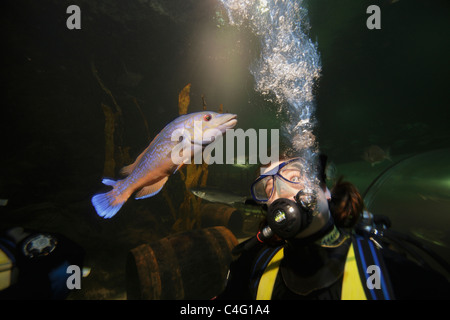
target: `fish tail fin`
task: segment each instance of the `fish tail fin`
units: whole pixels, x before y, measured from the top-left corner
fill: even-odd
[[[122,207],[126,200],[122,199],[124,197],[118,197],[118,192],[114,189],[106,193],[98,194],[93,196],[91,201],[98,215],[106,219],[113,217]],[[103,184],[110,186],[115,187],[117,181],[110,179],[104,178],[102,181]]]
[[[114,205],[116,199],[114,195],[113,196],[113,191],[109,191],[111,192],[96,195],[92,197],[92,203],[98,215],[103,218],[107,219],[113,217],[120,209],[123,206],[124,202],[120,202]]]

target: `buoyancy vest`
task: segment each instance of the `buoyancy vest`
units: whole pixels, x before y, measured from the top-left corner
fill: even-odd
[[[343,274],[342,281],[341,300],[389,300],[394,298],[388,274],[381,255],[379,246],[371,237],[354,234],[349,248],[347,254]],[[273,247],[265,248],[258,257],[253,268],[253,274],[258,273],[258,270],[261,275],[257,280],[251,283],[252,291],[256,293],[256,300],[270,300],[272,297],[273,289],[280,269],[280,265],[284,257],[284,246]]]

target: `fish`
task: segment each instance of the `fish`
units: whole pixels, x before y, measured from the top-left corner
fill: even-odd
[[[446,203],[450,202],[450,195],[438,194],[426,194],[418,193],[418,195],[422,200],[427,201],[431,201],[439,203]]]
[[[441,230],[434,229],[418,228],[412,228],[410,230],[413,235],[421,239],[429,242],[439,246],[446,247],[445,238],[445,232]]]
[[[371,146],[365,149],[362,158],[366,161],[370,163],[372,167],[377,164],[382,162],[386,160],[392,161],[390,156],[390,152],[389,148],[385,150],[384,150],[380,147],[376,145],[371,145]]]
[[[245,204],[247,199],[247,197],[224,191],[218,188],[210,187],[197,187],[195,188],[191,188],[190,191],[192,193],[196,196],[211,202],[222,203],[231,205],[236,203],[240,203]]]
[[[182,165],[188,162],[214,140],[206,138],[213,128],[218,133],[224,135],[227,129],[233,128],[237,124],[236,114],[220,114],[215,112],[203,111],[180,116],[165,126],[142,153],[137,157],[133,164],[123,167],[120,173],[126,177],[120,181],[107,178],[103,178],[102,183],[114,188],[106,193],[97,194],[92,197],[91,201],[98,215],[106,219],[113,217],[136,190],[135,200],[143,199],[151,197],[159,193],[167,181],[170,175],[175,173]],[[181,162],[177,163],[172,160],[173,152],[181,144],[192,151],[181,156]],[[172,134],[177,130],[183,130],[190,135],[190,139],[183,139],[172,141]]]

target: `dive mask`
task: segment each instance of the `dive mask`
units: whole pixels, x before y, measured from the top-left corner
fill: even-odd
[[[305,171],[303,160],[300,158],[293,158],[262,174],[255,180],[251,186],[251,193],[254,200],[261,203],[267,202],[272,196],[276,190],[280,194],[283,188],[288,188],[292,194],[292,189],[297,191],[301,189],[305,181],[304,173]]]

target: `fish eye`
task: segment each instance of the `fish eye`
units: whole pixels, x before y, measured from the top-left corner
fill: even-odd
[[[210,121],[212,117],[210,114],[207,114],[203,116],[204,121]]]

